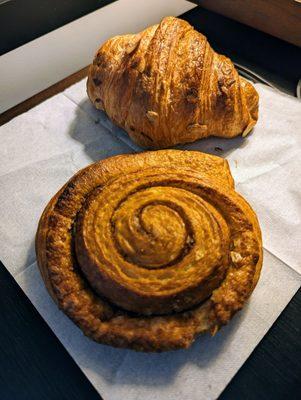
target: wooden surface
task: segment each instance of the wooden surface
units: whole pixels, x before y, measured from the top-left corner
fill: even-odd
[[[99,400],[100,397],[51,330],[2,264],[0,264],[0,400],[49,400],[66,399]],[[296,400],[301,398],[301,289],[299,291],[221,395],[219,400],[234,400],[238,399],[251,400]],[[235,57],[247,50],[234,41],[241,29],[240,25],[209,12],[198,9],[185,14],[185,18],[219,45],[219,51],[229,53]],[[5,113],[6,121],[64,89],[84,77],[86,73],[84,69]],[[278,42],[273,40],[271,44],[271,53],[267,51],[268,43],[261,50],[257,45],[252,52],[253,59],[261,59],[263,51],[265,55],[265,65],[267,75],[273,67],[276,55],[273,45]],[[246,27],[242,36],[250,42],[254,42],[252,30]],[[258,42],[264,43],[266,38],[259,33],[254,33]],[[214,30],[214,26],[225,29],[221,38]],[[235,46],[235,52],[230,46]]]
[[[209,10],[216,12],[257,29],[301,47],[301,3],[294,0],[196,0],[194,2]]]
[[[79,81],[84,78],[87,74],[88,70],[88,66],[84,68],[69,76],[30,98],[1,114],[0,115],[0,126],[6,123],[18,115],[25,112],[49,98],[61,92],[73,84]]]

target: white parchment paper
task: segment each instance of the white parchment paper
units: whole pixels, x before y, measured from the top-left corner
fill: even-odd
[[[231,140],[212,138],[179,147],[187,149],[199,150],[226,157],[229,161],[238,191],[244,195],[258,214],[263,233],[264,247],[264,264],[261,278],[247,306],[223,329],[213,338],[205,335],[199,338],[190,349],[158,354],[147,354],[111,348],[95,343],[84,337],[80,330],[59,311],[49,296],[41,279],[35,260],[34,237],[39,217],[50,198],[77,170],[94,161],[117,154],[141,151],[126,135],[121,129],[115,127],[104,114],[94,109],[86,96],[84,80],[49,100],[0,127],[0,258],[12,274],[52,329],[105,400],[134,399],[154,400],[159,399],[179,399],[186,398],[191,400],[216,399],[268,330],[300,286],[301,278],[301,115],[301,102],[262,85],[256,85],[260,98],[260,119],[252,134],[244,139],[240,137]]]

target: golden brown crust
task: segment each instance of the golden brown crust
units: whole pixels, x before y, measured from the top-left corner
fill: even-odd
[[[36,248],[38,264],[49,292],[58,305],[82,330],[86,335],[99,342],[119,347],[125,347],[146,351],[159,351],[188,347],[199,333],[210,330],[214,332],[229,321],[235,312],[241,309],[254,288],[259,276],[262,262],[261,235],[256,217],[250,206],[234,190],[234,184],[226,161],[217,157],[197,152],[169,150],[114,157],[95,163],[80,171],[55,195],[46,208],[41,218],[36,237]]]
[[[217,54],[210,46],[205,36],[198,32],[187,22],[172,16],[163,19],[159,25],[154,25],[139,33],[113,37],[99,48],[89,72],[87,86],[88,95],[95,107],[105,111],[113,122],[125,129],[131,138],[141,146],[149,148],[164,148],[180,143],[190,142],[209,136],[233,137],[241,134],[245,135],[251,131],[258,118],[258,94],[252,85],[239,76],[232,63],[227,57]]]

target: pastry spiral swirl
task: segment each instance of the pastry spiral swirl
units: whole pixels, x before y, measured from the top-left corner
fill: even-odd
[[[254,87],[247,81],[239,76],[230,59],[215,52],[209,44],[206,37],[197,31],[186,21],[172,17],[163,18],[159,25],[152,26],[139,33],[113,37],[103,44],[97,53],[89,71],[87,86],[88,95],[95,107],[105,111],[112,121],[123,128],[135,142],[144,147],[151,148],[160,148],[169,147],[179,143],[192,142],[198,139],[210,136],[233,137],[241,134],[245,135],[251,131],[258,118],[258,95]]]
[[[169,150],[141,154],[117,156],[91,165],[74,176],[49,203],[41,218],[36,238],[36,247],[38,263],[49,292],[62,310],[90,337],[102,343],[148,351],[157,351],[188,347],[199,332],[210,330],[214,332],[222,325],[227,323],[234,313],[241,308],[251,293],[258,279],[262,263],[261,236],[256,216],[244,199],[234,191],[232,178],[226,161],[217,157],[196,152]]]

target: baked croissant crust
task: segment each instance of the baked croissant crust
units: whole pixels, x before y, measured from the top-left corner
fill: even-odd
[[[163,19],[159,25],[152,26],[139,33],[112,37],[99,49],[89,70],[87,85],[88,96],[96,108],[104,110],[114,123],[123,128],[136,143],[146,148],[163,148],[211,136],[217,136],[230,138],[241,134],[245,135],[251,131],[258,118],[258,95],[252,84],[239,76],[230,59],[215,52],[210,46],[205,36],[198,32],[186,21],[171,16]]]
[[[61,310],[71,318],[87,336],[100,343],[146,351],[160,351],[188,347],[199,333],[210,330],[213,334],[241,309],[256,285],[262,265],[262,247],[260,230],[256,216],[249,205],[234,189],[234,184],[226,161],[218,157],[196,152],[167,150],[131,155],[121,155],[97,162],[78,172],[50,201],[41,218],[36,237],[36,249],[38,264],[49,292]]]

